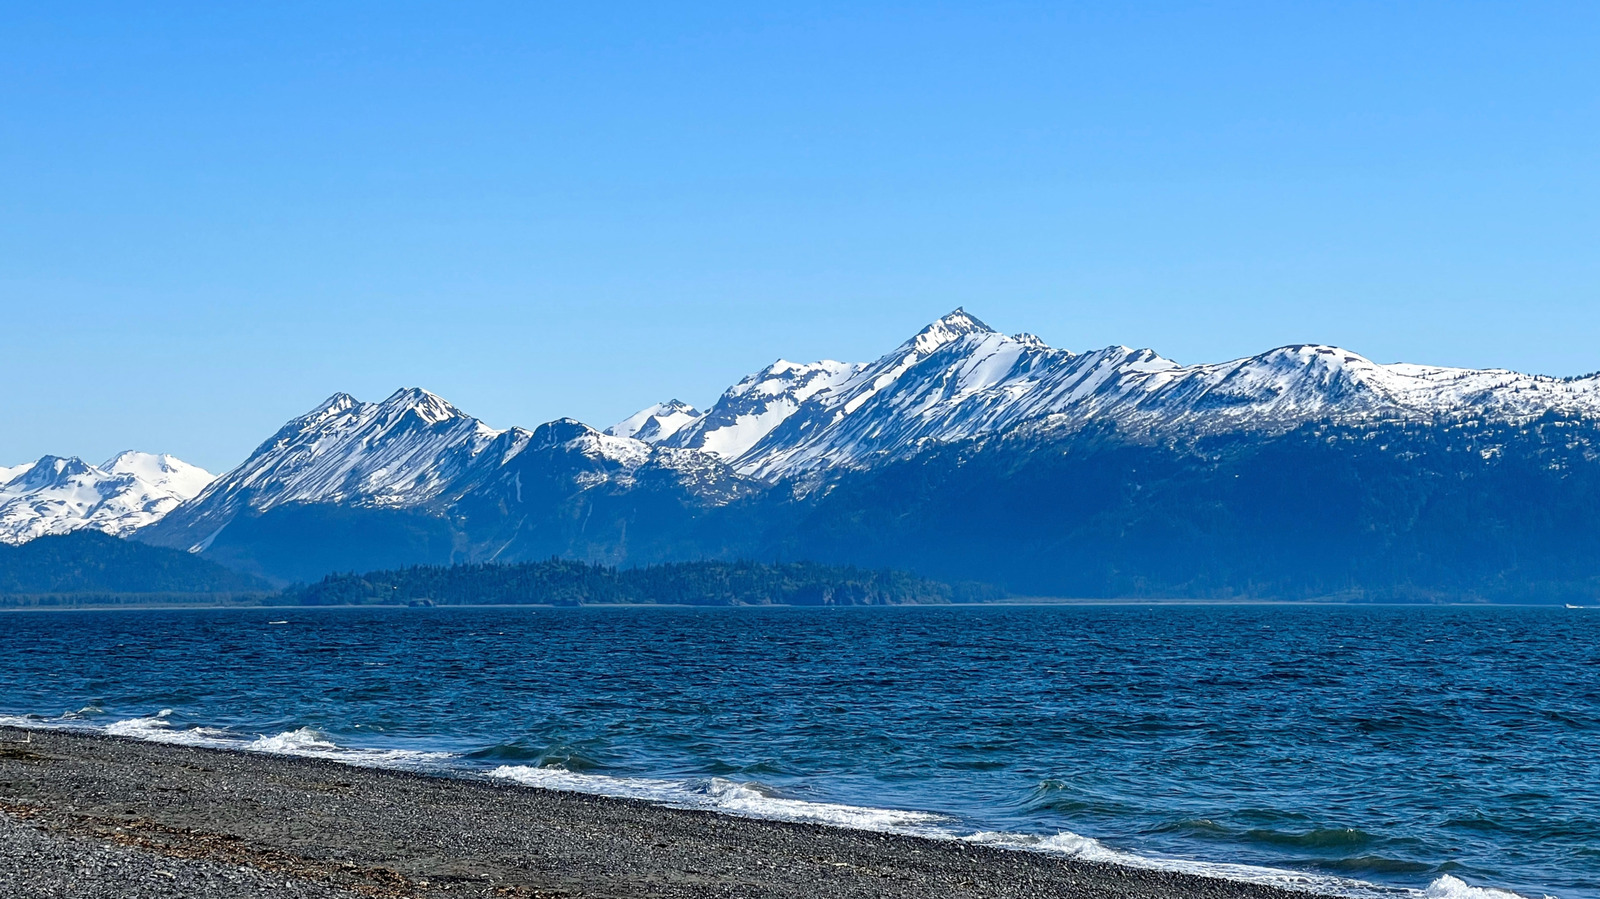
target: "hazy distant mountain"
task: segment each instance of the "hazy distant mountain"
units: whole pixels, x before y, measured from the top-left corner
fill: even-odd
[[[0,469],[0,543],[18,544],[47,534],[62,534],[86,528],[121,536],[154,522],[181,503],[197,495],[214,477],[209,472],[170,456],[126,451],[95,467],[76,457],[46,456],[33,463]]]
[[[200,594],[264,592],[269,588],[265,582],[190,554],[116,538],[87,528],[68,534],[50,535],[19,545],[0,545],[0,605],[14,604],[17,596],[52,594],[94,594],[108,600],[107,594]]]
[[[1183,366],[1148,350],[1113,347],[1081,353],[1052,348],[1029,334],[1006,336],[957,309],[872,363],[780,361],[737,382],[703,413],[677,400],[648,407],[603,432],[571,419],[497,431],[423,390],[402,390],[378,404],[340,394],[281,429],[244,462],[138,536],[284,581],[313,579],[328,571],[560,556],[615,564],[706,558],[805,559],[910,568],[951,580],[972,578],[1027,591],[1092,595],[1476,595],[1512,598],[1579,589],[1600,572],[1600,440],[1600,377],[1560,378],[1410,365],[1379,365],[1338,347],[1293,346],[1226,363]]]

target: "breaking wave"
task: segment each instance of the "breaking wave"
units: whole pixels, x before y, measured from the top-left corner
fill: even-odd
[[[782,797],[772,788],[755,782],[739,782],[717,777],[698,779],[662,779],[578,773],[557,768],[503,765],[490,771],[488,775],[544,789],[638,799],[677,808],[708,810],[754,818],[829,825],[849,828],[924,835],[947,835],[939,826],[954,819],[928,812],[874,808]]]
[[[716,778],[653,778],[581,773],[553,767],[500,765],[488,775],[543,789],[585,793],[640,800],[677,808],[706,810],[761,819],[820,824],[839,827],[968,842],[1002,849],[1040,852],[1093,862],[1151,870],[1173,871],[1214,878],[1354,899],[1528,899],[1513,892],[1471,886],[1450,875],[1441,876],[1423,890],[1389,887],[1354,879],[1261,866],[1221,863],[1145,855],[1109,847],[1097,840],[1066,831],[1047,836],[1002,832],[962,833],[958,819],[937,813],[875,808],[787,798],[766,785]]]
[[[53,718],[35,715],[0,717],[0,726],[89,731],[159,743],[259,753],[319,758],[356,766],[420,770],[462,776],[483,775],[541,789],[633,799],[674,808],[701,810],[752,818],[812,824],[967,842],[1000,849],[1041,852],[1087,861],[1142,869],[1171,871],[1353,899],[1527,899],[1510,891],[1471,886],[1453,875],[1440,876],[1422,890],[1386,886],[1353,879],[1276,868],[1146,855],[1110,847],[1096,839],[1065,831],[1047,835],[963,829],[959,818],[934,812],[880,808],[794,798],[761,783],[715,777],[654,778],[578,772],[559,767],[502,764],[485,772],[482,765],[496,754],[461,755],[447,752],[347,747],[309,726],[269,735],[245,735],[222,728],[178,724],[170,707],[147,716],[123,719],[98,727],[85,724],[84,718],[101,710],[88,707]]]
[[[227,729],[197,725],[183,725],[174,720],[175,710],[166,707],[152,715],[123,719],[99,727],[84,723],[86,713],[98,713],[100,709],[92,708],[54,718],[39,716],[0,716],[0,726],[94,732],[158,743],[228,750],[321,758],[364,767],[424,768],[446,763],[456,757],[454,753],[400,749],[356,748],[338,745],[321,732],[309,726],[270,735],[241,733]]]

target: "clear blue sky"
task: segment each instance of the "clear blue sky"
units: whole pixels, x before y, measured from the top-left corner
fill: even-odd
[[[1008,331],[1031,330],[1058,347],[1136,344],[1186,362],[1226,359],[1297,341],[1338,343],[1378,358],[1575,374],[1600,366],[1600,3],[775,4],[7,4],[0,25],[0,465],[58,452],[97,460],[125,447],[172,452],[216,470],[229,468],[282,423],[339,389],[376,400],[400,386],[425,386],[498,427],[571,415],[603,426],[659,398],[708,403],[730,382],[778,357],[871,359],[957,304]]]

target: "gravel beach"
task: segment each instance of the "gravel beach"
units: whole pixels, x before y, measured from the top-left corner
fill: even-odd
[[[820,826],[764,821],[475,779],[456,779],[350,766],[321,760],[213,750],[67,732],[34,732],[29,744],[20,730],[0,728],[0,818],[0,894],[9,897],[616,897],[807,897],[1029,897],[1303,899],[1309,894],[1182,874],[1123,868],[1039,854]]]

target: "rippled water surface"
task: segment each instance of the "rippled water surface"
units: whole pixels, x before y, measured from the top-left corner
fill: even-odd
[[[1110,858],[1268,867],[1390,887],[1462,892],[1456,882],[1564,897],[1600,897],[1600,610],[1242,606],[1063,606],[864,609],[435,609],[158,611],[17,613],[0,616],[0,713],[44,726],[96,727],[147,738],[325,754],[363,763],[463,769],[559,788],[593,790],[746,813],[947,835]],[[1247,878],[1263,872],[1222,867],[1218,872]]]

